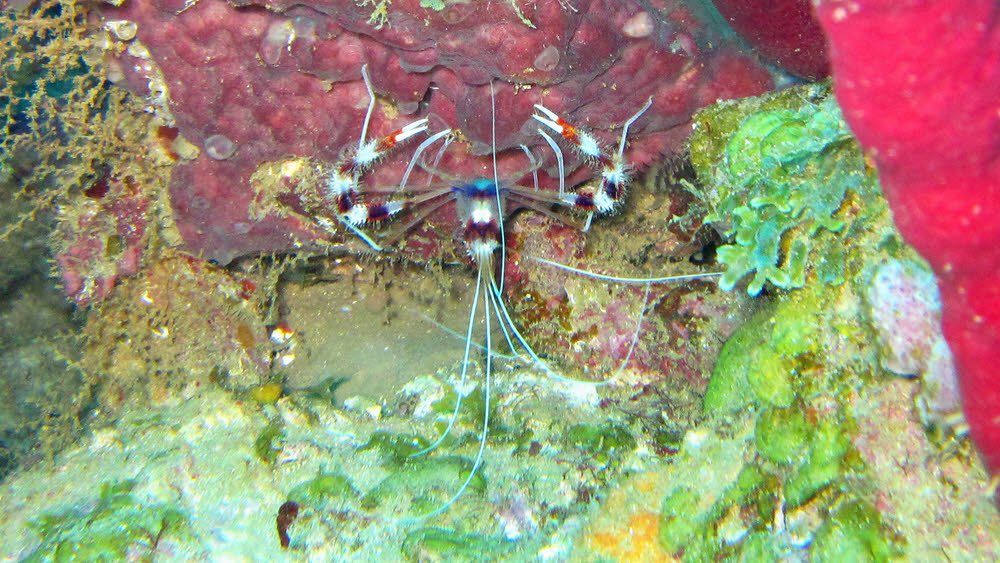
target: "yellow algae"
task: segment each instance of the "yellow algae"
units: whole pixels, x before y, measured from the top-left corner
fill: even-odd
[[[282,396],[282,387],[278,384],[272,383],[257,386],[251,389],[251,396],[260,403],[269,404],[275,403]]]

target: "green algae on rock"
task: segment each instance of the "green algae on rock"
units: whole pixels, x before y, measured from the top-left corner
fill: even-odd
[[[411,561],[492,561],[501,560],[505,554],[509,555],[510,549],[506,541],[500,538],[475,534],[463,534],[441,528],[430,527],[416,529],[408,534],[402,546],[402,552]]]
[[[705,394],[704,405],[708,413],[730,412],[756,404],[780,407],[791,406],[799,390],[797,380],[803,373],[812,371],[815,357],[823,357],[824,328],[822,324],[822,312],[826,302],[821,296],[810,290],[792,293],[775,302],[767,304],[729,338],[716,362]]]
[[[412,434],[395,433],[384,431],[376,431],[370,437],[367,443],[360,447],[358,451],[376,450],[386,456],[387,463],[401,464],[411,459],[413,455],[424,450],[430,445],[430,441],[418,435]]]
[[[756,427],[756,447],[765,458],[772,462],[780,464],[793,462],[801,451],[807,447],[810,436],[810,430],[804,414],[798,409],[771,408],[765,410],[757,420]]]
[[[853,138],[827,85],[808,85],[757,98],[716,104],[696,114],[691,144],[691,158],[703,187],[703,197],[712,211],[704,220],[719,225],[724,235],[733,237],[734,244],[720,247],[717,258],[728,267],[719,284],[728,291],[749,273],[753,275],[746,290],[756,296],[768,282],[779,288],[803,287],[810,272],[824,283],[838,284],[844,281],[845,256],[841,249],[853,233],[844,224],[850,219],[854,198],[866,202],[879,193],[874,172],[865,164],[862,152]]]
[[[59,513],[44,514],[34,522],[41,539],[39,546],[25,561],[69,562],[74,561],[107,562],[123,561],[127,558],[152,562],[158,541],[165,536],[186,533],[186,518],[182,512],[163,504],[145,504],[131,494],[136,482],[124,481],[102,484],[98,501],[90,511],[67,510]]]
[[[473,460],[460,456],[444,456],[440,457],[420,458],[397,469],[367,493],[360,501],[361,508],[370,511],[384,505],[402,504],[409,505],[405,508],[415,517],[430,513],[445,505],[468,478],[474,464]],[[470,481],[467,491],[468,497],[481,496],[486,492],[487,480],[484,468],[479,468]]]
[[[285,435],[285,433],[281,425],[276,423],[272,423],[263,430],[254,441],[254,451],[258,459],[263,462],[268,464],[273,465],[281,451],[281,442]]]
[[[636,442],[630,430],[622,425],[607,422],[601,425],[579,424],[571,426],[566,432],[566,441],[600,464],[607,465],[615,462],[623,456],[636,448]]]
[[[685,440],[669,474],[662,471],[657,479],[665,482],[659,509],[659,546],[664,553],[688,561],[732,559],[767,560],[801,556],[823,561],[850,560],[886,561],[932,550],[948,551],[943,540],[927,534],[928,523],[942,516],[933,507],[958,495],[931,472],[907,466],[917,456],[933,459],[933,447],[918,421],[910,395],[883,393],[883,388],[897,380],[884,378],[866,294],[881,265],[912,256],[912,250],[900,243],[874,176],[849,133],[826,86],[814,84],[751,100],[720,103],[697,115],[691,153],[712,221],[734,240],[717,254],[729,270],[721,285],[728,290],[752,273],[747,292],[757,296],[766,285],[778,289],[758,298],[755,314],[729,338],[717,359],[703,401],[707,418]],[[710,444],[742,430],[750,436],[740,447],[741,462],[725,483],[704,483],[697,477],[722,466]],[[881,491],[906,487],[927,498],[921,505],[891,500]],[[981,515],[993,509],[971,488],[960,496]],[[883,428],[869,412],[871,400],[894,416],[892,427]],[[952,513],[949,526],[974,527],[976,520]],[[961,461],[972,480],[983,471],[967,455]],[[909,450],[903,455],[898,444],[903,427]],[[889,452],[895,452],[897,468],[888,472]],[[975,540],[962,548],[976,551]]]
[[[813,553],[814,560],[820,562],[855,561],[888,561],[902,556],[904,552],[885,537],[885,526],[879,513],[873,506],[862,501],[854,500],[836,508],[817,533]]]
[[[288,499],[301,505],[321,506],[330,499],[337,499],[359,495],[349,478],[338,472],[321,472],[316,477],[297,486],[289,492]]]

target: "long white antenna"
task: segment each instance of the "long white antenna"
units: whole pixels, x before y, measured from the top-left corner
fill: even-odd
[[[408,457],[414,457],[422,455],[438,447],[449,434],[457,419],[462,400],[462,395],[467,379],[469,359],[472,342],[474,324],[482,283],[482,266],[478,269],[476,288],[468,324],[459,385],[456,389],[456,400],[453,412],[445,429],[436,441],[424,449],[409,455]],[[490,344],[487,339],[486,345],[488,349]],[[433,514],[439,513],[435,510]]]
[[[574,273],[597,279],[632,284],[637,284],[660,283],[679,280],[692,279],[720,276],[725,272],[716,272],[655,277],[641,278],[635,278],[621,277],[602,274],[576,268],[564,264],[533,256],[527,256],[525,258]]]
[[[367,63],[362,66],[361,73],[370,99],[358,145],[358,152],[361,153],[365,143],[371,116],[373,112],[376,101],[372,85],[367,69]]]
[[[651,107],[653,100],[651,96],[642,108],[625,122],[622,133],[618,153],[618,158],[621,159],[623,158],[627,135],[630,127],[637,119]]]
[[[494,86],[493,79],[490,82],[491,106],[491,137],[493,173],[493,177],[498,216],[497,222],[499,226],[501,247],[500,278],[499,289],[502,294],[504,286],[507,249],[504,228],[504,211],[502,201],[500,195],[500,187],[497,163],[496,130],[496,107]]]

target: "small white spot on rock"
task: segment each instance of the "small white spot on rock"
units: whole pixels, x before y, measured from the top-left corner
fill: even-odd
[[[653,20],[648,12],[644,11],[638,13],[625,21],[623,28],[623,32],[626,36],[636,38],[645,38],[652,34],[654,27]]]
[[[122,41],[129,41],[135,38],[137,31],[137,24],[134,22],[126,20],[109,20],[104,23],[104,27],[114,35],[118,39]]]
[[[205,148],[206,154],[212,158],[218,160],[226,160],[232,157],[236,151],[237,147],[235,143],[223,135],[217,134],[206,138],[205,143]]]
[[[534,68],[541,71],[548,72],[553,70],[557,67],[560,60],[560,51],[554,46],[549,46],[544,49],[536,58],[533,63]]]
[[[107,70],[106,75],[109,81],[116,84],[122,84],[126,77],[120,61],[114,60],[109,60],[107,64]]]
[[[686,432],[683,439],[682,449],[689,451],[696,451],[704,447],[711,434],[707,431],[702,429],[697,429]]]
[[[300,16],[293,18],[292,23],[295,37],[313,39],[315,39],[316,35],[315,32],[317,25],[316,21],[311,18],[303,16]]]
[[[281,20],[273,23],[269,26],[265,35],[262,39],[259,48],[259,53],[263,61],[269,65],[276,65],[280,59],[282,52],[288,49],[291,43],[295,39],[296,33],[295,25],[292,20]]]
[[[192,160],[198,157],[201,152],[200,148],[189,141],[181,135],[178,135],[171,144],[171,149],[181,158],[187,160]]]

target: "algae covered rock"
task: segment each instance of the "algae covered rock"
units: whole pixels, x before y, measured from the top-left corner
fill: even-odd
[[[823,365],[814,360],[826,356],[829,323],[835,322],[848,332],[850,328],[844,320],[833,318],[823,312],[829,301],[810,289],[790,294],[763,307],[727,341],[714,367],[704,400],[705,409],[710,413],[730,412],[753,405],[781,407],[789,407],[801,390],[801,376],[814,376],[817,371],[821,372]]]
[[[121,561],[127,558],[151,561],[160,538],[188,534],[185,514],[167,505],[144,503],[131,494],[135,481],[123,481],[114,483],[106,483],[101,487],[99,499],[90,511],[68,510],[57,513],[44,514],[35,521],[35,528],[41,539],[39,547],[27,557],[25,561],[83,561],[106,562]]]
[[[753,274],[746,291],[757,295],[768,282],[780,288],[803,287],[810,272],[824,283],[838,284],[844,282],[844,246],[853,234],[846,224],[856,216],[855,199],[866,203],[879,193],[874,173],[864,162],[862,151],[853,138],[827,85],[810,85],[748,100],[715,104],[696,115],[691,145],[691,157],[704,191],[702,195],[712,212],[704,220],[715,225],[734,243],[718,249],[718,259],[728,267],[719,284],[728,291],[747,275]]]
[[[985,483],[982,466],[966,455],[943,460],[914,409],[917,382],[895,379],[883,367],[878,331],[885,307],[875,310],[871,287],[882,282],[889,265],[914,259],[913,251],[900,241],[876,182],[826,86],[810,85],[750,100],[720,103],[698,114],[690,152],[709,219],[732,243],[719,249],[717,258],[728,268],[719,285],[728,290],[742,283],[755,298],[752,317],[727,340],[715,363],[703,402],[705,418],[688,431],[670,467],[629,479],[590,524],[580,556],[624,560],[637,553],[686,561],[735,560],[889,561],[947,552],[951,559],[995,558],[997,546],[970,540],[952,550],[948,538],[975,536],[983,518],[998,526],[995,510],[971,482]],[[914,311],[906,326],[922,326],[922,312]],[[941,471],[959,484],[956,488],[941,481]],[[930,531],[945,520],[948,535]],[[652,539],[645,524],[653,518],[657,524]],[[952,509],[962,502],[971,512]],[[892,298],[901,292],[890,284]]]

